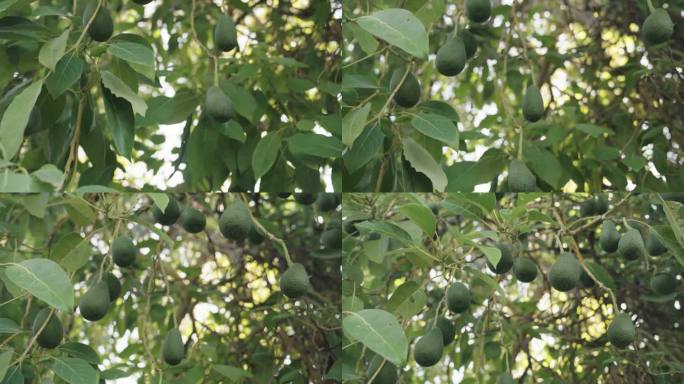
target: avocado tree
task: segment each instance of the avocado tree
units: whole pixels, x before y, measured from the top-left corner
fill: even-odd
[[[684,323],[684,208],[680,197],[651,194],[560,195],[531,193],[502,195],[449,193],[445,194],[345,194],[343,213],[344,222],[342,303],[345,358],[349,383],[648,383],[680,383],[684,379],[682,327]]]
[[[310,192],[340,190],[341,180],[335,160],[341,155],[340,124],[337,98],[339,70],[339,29],[333,15],[340,4],[328,1],[307,2],[168,0],[66,0],[32,1],[0,0],[0,154],[5,177],[0,183],[0,192],[74,190],[79,187],[123,189],[127,187],[167,189],[174,186],[183,191],[290,191],[297,189]]]
[[[383,1],[344,1],[343,18],[344,58],[343,62],[342,97],[345,190],[361,192],[386,191],[532,192],[537,191],[593,192],[605,190],[681,191],[684,186],[681,145],[684,126],[681,115],[684,54],[682,20],[683,0],[553,1],[485,0]]]
[[[338,196],[331,194],[269,195],[265,194],[187,195],[101,193],[80,195],[45,194],[0,196],[0,257],[0,384],[53,382],[75,384],[120,383],[303,383],[336,376],[333,363],[341,357],[339,328],[341,223]]]

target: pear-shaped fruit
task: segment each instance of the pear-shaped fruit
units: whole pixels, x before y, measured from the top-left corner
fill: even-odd
[[[173,225],[178,219],[181,213],[180,208],[177,202],[173,197],[169,197],[168,203],[163,212],[155,205],[152,208],[152,213],[154,218],[156,222],[162,225]]]
[[[517,279],[522,282],[528,283],[532,281],[536,278],[538,271],[536,264],[528,257],[521,257],[516,258],[513,267],[513,272]]]
[[[536,177],[529,169],[523,161],[518,159],[515,159],[510,162],[508,170],[508,184],[509,192],[533,192],[536,188]]]
[[[398,87],[399,87],[394,96],[394,101],[400,106],[406,108],[410,108],[417,104],[420,99],[421,91],[420,84],[413,74],[409,72],[403,83],[399,84],[404,75],[404,69],[396,69],[393,73],[390,82],[390,92],[394,91]]]
[[[589,274],[588,274],[584,268],[582,268],[580,274],[579,286],[582,288],[591,288],[595,286],[595,282]]]
[[[110,301],[113,303],[121,294],[122,288],[121,284],[119,280],[115,275],[110,272],[104,274],[103,278],[107,285]]]
[[[318,210],[323,212],[327,212],[335,210],[339,204],[339,201],[336,195],[331,193],[319,193],[316,199],[315,204]]]
[[[662,8],[657,8],[645,20],[642,27],[642,36],[645,42],[649,45],[656,45],[669,41],[673,34],[674,30],[674,25],[667,11]]]
[[[441,330],[436,327],[430,330],[415,343],[414,354],[415,361],[420,365],[424,367],[429,367],[438,363],[441,358],[444,346],[443,343],[443,336]]]
[[[450,311],[457,313],[461,313],[465,311],[469,308],[471,301],[471,294],[469,289],[463,284],[459,282],[455,282],[447,289],[447,305]]]
[[[180,217],[180,222],[182,227],[187,231],[191,233],[198,233],[204,230],[206,226],[206,218],[203,213],[196,209],[190,206],[186,206],[183,210]]]
[[[478,47],[476,38],[472,32],[467,29],[461,31],[460,35],[463,40],[464,46],[465,46],[466,58],[470,59],[475,56]]]
[[[221,15],[219,18],[214,30],[214,41],[218,50],[225,52],[233,50],[237,45],[237,33],[234,21],[228,15]]]
[[[445,346],[451,344],[454,340],[456,333],[456,328],[453,322],[443,317],[439,317],[437,320],[436,325],[441,331],[443,336],[443,345]]]
[[[659,273],[653,276],[650,281],[650,288],[655,292],[661,295],[665,295],[673,293],[678,288],[679,282],[674,275],[669,273],[663,272],[664,273]]]
[[[393,364],[388,361],[383,361],[385,360],[378,355],[374,356],[369,365],[367,371],[367,376],[369,380],[369,384],[396,384],[397,380],[397,367]],[[371,378],[375,378],[371,381],[370,380]],[[381,370],[378,372],[376,371]]]
[[[629,315],[625,313],[619,313],[613,320],[609,326],[607,332],[608,340],[615,346],[619,348],[624,348],[633,343],[636,337],[636,329]]]
[[[503,274],[508,272],[512,268],[514,263],[513,254],[513,248],[511,244],[505,243],[499,243],[495,246],[501,251],[501,257],[496,267],[487,260],[487,264],[489,269],[496,274]]]
[[[454,76],[460,73],[464,69],[466,62],[466,58],[467,56],[463,39],[460,37],[453,37],[448,39],[444,45],[439,49],[436,55],[436,67],[439,72],[440,73],[445,76]]]
[[[621,237],[614,223],[610,220],[605,220],[602,225],[601,230],[601,234],[599,240],[599,244],[602,250],[608,253],[614,252],[618,249],[618,245]]]
[[[540,92],[539,88],[535,85],[530,85],[527,89],[524,97],[522,107],[524,118],[528,121],[535,122],[541,119],[544,115],[544,108],[543,99]]]
[[[600,215],[601,215],[607,212],[609,208],[609,203],[605,196],[601,195],[597,195],[595,201],[595,214]]]
[[[515,380],[511,374],[512,373],[506,372],[501,374],[498,376],[496,384],[516,384]]]
[[[163,340],[162,349],[162,356],[165,362],[170,365],[174,366],[179,364],[183,360],[185,353],[185,349],[180,332],[177,328],[172,328],[167,334]]]
[[[252,225],[248,237],[249,240],[251,244],[257,245],[262,244],[265,239],[265,238],[261,231],[254,225]]]
[[[359,234],[359,230],[355,227],[356,224],[362,222],[359,220],[347,220],[344,224],[344,229],[346,233],[356,238]]]
[[[310,205],[314,203],[316,201],[317,195],[313,193],[296,193],[294,196],[296,202],[303,205]]]
[[[132,240],[128,237],[124,235],[119,235],[113,242],[111,248],[112,256],[114,263],[118,266],[123,268],[128,267],[134,264],[138,254],[138,250]]]
[[[650,231],[645,241],[645,247],[649,255],[655,256],[659,256],[667,252],[668,249],[666,247],[663,243],[659,235],[653,232],[654,231]]]
[[[625,234],[621,237],[618,243],[618,247],[617,251],[621,256],[627,260],[635,260],[644,256],[645,252],[645,246],[642,238],[639,231],[634,228],[629,228]]]
[[[217,122],[222,123],[229,121],[234,115],[234,110],[232,102],[228,96],[223,91],[223,90],[216,86],[212,86],[207,90],[205,104],[206,111],[209,116]]]
[[[88,33],[93,40],[100,42],[106,41],[113,35],[113,20],[109,9],[102,5],[92,21],[88,30]],[[84,8],[83,19],[83,27],[87,26],[93,16],[99,2],[93,0]]]
[[[580,204],[580,216],[585,217],[594,216],[597,212],[597,207],[596,200],[592,197],[584,201]]]
[[[50,314],[50,308],[45,308],[38,312],[38,313],[34,319],[32,326],[32,332],[34,336],[38,334],[36,341],[42,348],[51,349],[57,347],[61,343],[63,336],[63,327],[61,322],[55,313]],[[48,322],[44,327],[43,326],[46,321]],[[43,328],[40,332],[42,326]]]
[[[465,7],[466,5],[466,14],[469,20],[476,23],[482,23],[488,20],[491,15],[492,8],[490,0],[466,0]]]
[[[253,225],[250,213],[247,208],[241,200],[236,200],[224,210],[219,219],[219,228],[224,237],[231,240],[240,241],[245,240],[248,236],[252,226]]]
[[[564,292],[571,290],[577,286],[579,282],[582,266],[573,254],[566,252],[561,254],[557,260],[552,266],[548,274],[549,280],[553,288],[559,291]]]
[[[342,238],[341,227],[338,225],[332,225],[322,232],[321,236],[320,241],[324,249],[341,249],[341,244]]]
[[[97,321],[103,318],[106,314],[109,308],[110,302],[110,297],[108,285],[103,279],[90,288],[81,298],[79,305],[79,309],[82,315],[86,320],[93,321]]]
[[[280,276],[280,286],[281,290],[285,296],[291,299],[299,298],[307,292],[309,287],[309,277],[304,266],[299,263],[294,263]]]

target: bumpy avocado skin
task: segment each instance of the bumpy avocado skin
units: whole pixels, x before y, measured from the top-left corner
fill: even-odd
[[[527,283],[532,282],[536,278],[538,271],[536,264],[528,257],[521,256],[516,259],[513,266],[513,272],[516,277],[519,281]]]
[[[108,8],[101,6],[97,13],[88,30],[89,35],[94,41],[103,42],[109,40],[113,33],[113,20],[110,12]],[[83,19],[84,28],[88,24],[94,13],[97,6],[97,1],[92,1],[84,8]]]
[[[523,161],[518,159],[515,159],[510,162],[508,170],[508,187],[510,192],[533,192],[536,188],[536,177],[529,169]]]
[[[506,273],[512,269],[514,263],[513,254],[513,248],[511,244],[505,243],[499,243],[495,246],[501,251],[501,257],[496,267],[487,261],[487,264],[490,270],[496,274],[502,274]]]
[[[449,38],[445,44],[438,50],[436,57],[436,67],[439,72],[440,73],[445,76],[454,76],[459,74],[465,67],[467,55],[464,42],[461,37],[456,37],[454,38]]]
[[[412,73],[408,73],[406,78],[395,94],[394,101],[400,106],[406,108],[410,108],[416,105],[420,99],[421,90],[419,82]],[[404,69],[396,69],[393,73],[390,82],[390,87],[389,91],[391,92],[396,89],[404,75]]]
[[[609,326],[607,332],[608,340],[615,346],[619,348],[625,348],[632,343],[633,343],[636,337],[636,329],[629,315],[625,313],[619,313],[613,320]]]
[[[662,8],[657,8],[654,12],[650,14],[644,22],[642,28],[642,36],[645,42],[649,45],[656,45],[669,41],[673,34],[674,30],[674,25],[667,11]]]
[[[224,210],[219,219],[219,228],[224,237],[230,240],[241,241],[247,238],[253,224],[249,213],[243,202],[239,201],[235,201]]]
[[[469,308],[471,301],[471,294],[469,289],[462,283],[458,282],[454,282],[447,290],[447,305],[450,311],[454,313],[461,313],[465,311]]]
[[[81,298],[79,305],[79,309],[82,315],[86,320],[93,321],[97,321],[105,317],[110,304],[110,295],[108,285],[103,279],[91,287]]]
[[[476,23],[482,23],[488,20],[491,15],[492,8],[490,0],[466,0],[466,14],[468,19]]]
[[[540,92],[539,88],[535,85],[530,85],[527,89],[523,99],[523,104],[522,106],[523,114],[526,120],[531,122],[535,122],[541,119],[544,115],[544,108],[543,99]]]
[[[285,296],[291,299],[295,299],[301,297],[308,291],[309,286],[309,277],[304,266],[299,263],[294,263],[280,276],[280,286],[281,290]]]
[[[559,291],[564,292],[570,291],[578,285],[581,273],[581,265],[573,254],[566,252],[559,256],[558,260],[554,263],[549,271],[548,277],[552,287]]]
[[[118,266],[123,268],[128,267],[134,264],[138,253],[138,250],[131,239],[124,235],[120,235],[113,241],[112,246],[112,256],[114,263]]]
[[[605,220],[602,225],[601,234],[599,240],[599,244],[602,250],[608,253],[613,253],[618,249],[618,245],[621,237],[614,223],[610,220]]]
[[[218,50],[225,52],[230,51],[237,47],[237,33],[234,21],[228,15],[221,15],[214,29],[214,41]]]
[[[220,123],[224,123],[230,120],[234,115],[234,110],[233,105],[229,97],[217,86],[212,86],[207,90],[205,104],[206,112],[211,118]]]
[[[38,336],[36,340],[41,347],[48,349],[54,348],[61,344],[63,336],[63,327],[61,322],[54,312],[50,317],[50,319]],[[37,335],[41,328],[50,314],[50,308],[43,308],[36,316],[32,325],[32,331],[33,335]]]
[[[428,367],[433,366],[438,363],[441,358],[443,350],[443,336],[441,330],[438,328],[432,328],[416,342],[414,349],[414,357],[416,362],[423,367]]]
[[[183,359],[185,354],[184,346],[180,332],[177,328],[172,328],[167,334],[163,340],[162,349],[162,354],[164,361],[168,364],[172,366],[178,365]]]
[[[640,233],[637,229],[631,228],[619,239],[617,252],[625,259],[630,261],[638,259],[644,256],[645,252],[645,246],[642,238]]]

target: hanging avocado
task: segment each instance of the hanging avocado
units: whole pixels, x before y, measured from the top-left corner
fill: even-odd
[[[187,231],[194,234],[203,231],[206,226],[206,218],[203,213],[196,209],[190,206],[186,206],[183,210],[180,216],[180,222],[182,227]]]
[[[109,9],[102,5],[92,21],[88,30],[88,33],[93,40],[100,42],[106,41],[113,35],[113,20]],[[84,8],[83,19],[83,24],[84,28],[88,25],[97,7],[98,3],[97,1],[92,1]]]
[[[104,274],[103,278],[107,285],[110,299],[110,303],[113,303],[121,294],[122,288],[121,284],[119,280],[115,275],[109,272]]]
[[[636,338],[636,329],[629,315],[625,313],[619,313],[613,320],[609,326],[607,332],[608,340],[615,346],[619,348],[625,348],[632,343],[633,343]]]
[[[224,123],[230,120],[234,115],[233,105],[229,97],[217,86],[212,86],[207,90],[205,102],[206,113],[214,120],[220,123]]]
[[[56,312],[50,315],[50,308],[44,308],[35,316],[32,326],[32,332],[34,336],[38,334],[36,341],[42,347],[48,349],[54,348],[61,344],[63,336],[63,326],[56,314]],[[47,324],[44,323],[48,320]],[[48,316],[50,316],[49,321]],[[41,332],[41,327],[43,327]]]
[[[482,23],[486,21],[490,18],[491,14],[492,8],[490,0],[466,0],[465,7],[466,5],[466,14],[469,20],[476,23]]]
[[[110,295],[108,286],[105,280],[101,280],[90,288],[81,298],[79,305],[79,309],[82,315],[86,320],[93,321],[97,321],[104,318],[109,308],[110,302]]]
[[[168,203],[163,213],[155,204],[152,208],[152,214],[156,222],[162,225],[173,225],[178,219],[181,213],[180,208],[177,202],[173,197],[169,197]]]
[[[645,241],[645,247],[648,252],[650,256],[658,256],[662,255],[668,251],[667,247],[663,243],[659,235],[652,230],[650,230],[648,235]]]
[[[417,104],[420,99],[421,89],[418,81],[413,74],[409,72],[400,87],[400,82],[404,76],[405,70],[401,69],[396,69],[393,73],[390,82],[389,92],[392,92],[399,86],[399,88],[394,95],[394,101],[400,106],[406,108],[410,108]]]
[[[443,336],[443,345],[445,346],[451,344],[454,340],[456,333],[456,328],[453,322],[443,317],[439,317],[437,320],[436,325],[441,331]]]
[[[430,330],[415,343],[414,354],[415,361],[422,367],[428,367],[433,366],[438,363],[441,358],[444,346],[443,343],[443,336],[441,330],[436,327]]]
[[[508,169],[508,184],[509,192],[533,192],[536,188],[536,177],[529,169],[523,161],[518,159],[515,159],[510,162]]]
[[[614,252],[618,249],[618,245],[621,237],[619,233],[616,228],[615,224],[610,220],[605,220],[602,225],[601,230],[601,234],[599,240],[599,244],[602,250],[608,253]]]
[[[540,92],[539,88],[535,85],[530,85],[527,89],[525,94],[523,100],[522,108],[524,117],[527,121],[535,122],[541,119],[544,115],[544,108],[543,99]]]
[[[521,257],[516,258],[513,267],[513,272],[517,279],[522,282],[528,283],[532,281],[536,278],[538,272],[536,264],[528,257],[521,256]]]
[[[459,282],[455,282],[447,289],[447,305],[450,311],[454,313],[461,313],[465,311],[469,308],[471,301],[471,294],[469,289],[463,284]]]
[[[224,237],[230,240],[241,241],[245,240],[248,236],[253,224],[251,216],[247,208],[242,201],[237,200],[226,207],[219,220],[219,228]]]
[[[309,277],[304,266],[299,263],[294,263],[280,276],[280,286],[281,290],[285,296],[291,299],[295,299],[301,297],[308,291],[309,286]]]
[[[134,264],[136,260],[138,254],[138,250],[133,242],[129,237],[123,235],[119,235],[113,242],[111,248],[113,262],[118,266],[123,268],[128,267]]]
[[[645,252],[645,246],[643,240],[639,231],[633,228],[629,228],[625,234],[619,239],[618,245],[617,252],[625,259],[630,261],[638,259],[644,256]]]
[[[219,18],[214,30],[214,41],[217,49],[223,52],[227,52],[232,50],[237,47],[237,35],[235,23],[228,15],[221,15]]]
[[[470,59],[475,56],[478,47],[476,37],[469,29],[465,29],[461,31],[460,35],[464,43],[466,55],[466,59]]]
[[[459,74],[463,69],[465,67],[467,55],[463,39],[460,37],[450,37],[442,47],[438,51],[436,57],[436,67],[439,72],[440,73],[445,76],[454,76]]]
[[[667,11],[662,8],[657,8],[647,17],[642,26],[642,36],[647,45],[656,45],[669,41],[673,34],[674,30],[674,25]]]
[[[162,351],[162,357],[166,363],[172,366],[178,365],[183,359],[185,354],[185,349],[180,332],[177,328],[172,328],[167,334],[163,340]]]
[[[499,243],[495,246],[501,251],[501,257],[496,267],[487,260],[487,265],[490,270],[496,274],[503,274],[508,272],[512,268],[514,263],[513,254],[513,248],[511,244],[505,243]]]
[[[548,273],[548,277],[552,287],[559,291],[564,292],[571,290],[577,286],[580,278],[582,266],[581,265],[573,254],[564,251],[552,266]]]
[[[367,375],[368,379],[375,378],[368,384],[396,384],[397,380],[397,367],[393,364],[388,361],[386,361],[378,355],[375,355],[371,361],[368,367],[367,371]],[[377,372],[379,368],[381,370]],[[379,367],[382,365],[382,368]]]

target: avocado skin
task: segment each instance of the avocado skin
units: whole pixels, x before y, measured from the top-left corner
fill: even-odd
[[[45,327],[36,339],[37,343],[43,348],[50,349],[54,348],[61,344],[63,336],[63,327],[61,322],[54,312]],[[36,316],[32,325],[32,331],[33,335],[36,335],[50,314],[50,308],[43,308]]]
[[[318,210],[323,212],[327,212],[335,210],[339,204],[338,198],[334,194],[330,193],[319,193],[316,199],[315,204]]]
[[[649,45],[656,45],[669,41],[673,34],[674,30],[674,25],[667,11],[662,8],[658,8],[648,16],[644,22],[642,28],[642,36],[645,42]]]
[[[653,256],[659,256],[667,252],[669,250],[665,246],[660,239],[658,235],[650,231],[645,241],[645,247],[649,254]]]
[[[468,60],[475,56],[478,47],[476,38],[472,32],[467,29],[461,31],[460,35],[463,41],[465,47],[466,57]]]
[[[181,213],[180,208],[177,202],[174,198],[170,197],[164,212],[162,212],[155,204],[152,208],[152,213],[155,220],[159,224],[168,226],[174,224],[178,219]]]
[[[110,303],[110,295],[107,283],[103,279],[90,288],[81,298],[79,305],[79,309],[82,315],[86,320],[93,321],[97,321],[106,316]]]
[[[466,14],[468,19],[476,23],[482,23],[486,21],[490,18],[492,9],[490,0],[466,0],[465,7],[466,5]]]
[[[642,238],[639,231],[633,228],[629,228],[625,234],[621,237],[618,243],[618,247],[617,252],[625,259],[630,261],[635,260],[639,258],[644,256],[645,250],[645,246]]]
[[[346,233],[356,238],[359,234],[359,230],[355,227],[356,224],[362,222],[358,220],[349,220],[344,223],[344,229]]]
[[[313,204],[316,200],[317,195],[314,193],[296,193],[294,196],[296,202],[303,205],[309,205]]]
[[[578,285],[582,267],[574,255],[565,251],[559,256],[558,260],[554,263],[549,271],[548,277],[552,287],[559,291],[564,292],[570,291]]]
[[[257,245],[262,244],[265,239],[265,238],[259,229],[254,225],[251,226],[248,238],[251,244]]]
[[[666,295],[675,292],[679,283],[675,276],[669,273],[658,273],[653,276],[650,281],[650,288],[655,292],[661,295]]]
[[[121,284],[119,280],[115,275],[109,272],[104,274],[103,278],[107,285],[109,294],[110,302],[114,302],[121,294],[122,288]]]
[[[595,214],[600,215],[602,215],[608,211],[609,207],[609,203],[605,196],[601,195],[600,195],[596,197],[595,204]]]
[[[322,232],[320,239],[321,245],[322,243],[323,248],[328,249],[341,249],[341,244],[342,236],[341,227],[336,225],[328,228]]]
[[[615,224],[610,220],[605,220],[602,225],[601,234],[599,240],[599,244],[602,250],[608,253],[614,253],[618,248],[618,246],[621,236],[617,230]]]
[[[615,346],[619,348],[624,348],[631,344],[636,339],[636,329],[629,315],[625,313],[619,313],[613,320],[609,326],[607,332],[608,340]]]
[[[367,376],[369,380],[375,375],[374,381],[369,381],[369,384],[396,384],[398,378],[397,375],[397,367],[393,364],[386,360],[380,371],[376,376],[376,372],[384,360],[379,355],[374,356],[369,365],[367,371]]]
[[[443,336],[443,345],[445,346],[451,344],[454,340],[456,333],[456,328],[453,322],[443,317],[439,317],[437,320],[436,325],[441,331]]]
[[[164,361],[168,364],[172,366],[178,365],[183,359],[185,354],[184,346],[180,332],[177,328],[173,328],[169,330],[163,341],[162,348],[162,354]]]
[[[580,272],[579,287],[584,288],[591,288],[595,286],[595,282],[591,277],[586,271],[583,267]]]
[[[509,192],[533,192],[536,188],[536,177],[529,169],[523,161],[518,159],[515,159],[510,162],[508,170],[508,184]]]
[[[234,110],[233,105],[230,99],[223,91],[223,90],[216,86],[212,86],[207,90],[205,102],[206,112],[211,118],[220,123],[224,123],[230,120],[234,115]]]
[[[495,273],[500,275],[508,272],[513,267],[514,261],[512,254],[512,245],[505,243],[499,243],[495,246],[501,251],[501,257],[496,267],[495,267],[487,260],[487,265],[491,271]]]
[[[580,206],[580,216],[585,217],[594,216],[597,212],[597,207],[596,200],[592,198],[589,198],[581,203]]]
[[[543,99],[540,92],[539,88],[535,85],[530,85],[527,89],[523,99],[523,103],[522,108],[524,117],[527,121],[534,122],[539,121],[544,115],[544,108]]]
[[[309,277],[304,266],[299,263],[294,263],[280,276],[280,286],[281,290],[285,296],[291,299],[295,299],[301,297],[308,291],[309,285]]]
[[[413,74],[409,72],[401,87],[399,84],[404,75],[404,69],[395,69],[390,80],[390,93],[394,91],[399,85],[399,87],[394,96],[394,101],[400,106],[406,108],[410,108],[416,105],[420,99],[421,90],[420,88],[420,84]]]
[[[458,282],[454,282],[447,290],[447,305],[450,311],[454,313],[461,313],[465,311],[469,308],[471,301],[471,294],[469,288],[462,283]]]
[[[88,33],[93,40],[100,42],[106,41],[113,35],[113,20],[110,11],[106,7],[101,6],[90,26]],[[97,1],[92,1],[84,8],[83,19],[83,26],[85,27],[93,16],[93,14],[97,6]]]
[[[420,366],[427,367],[433,366],[438,363],[441,358],[443,350],[443,336],[441,330],[438,328],[432,328],[415,343],[414,352],[414,356],[415,360]]]
[[[247,238],[253,224],[250,214],[242,201],[235,201],[224,210],[219,219],[219,228],[224,237],[230,240],[241,241]]]
[[[203,231],[206,226],[206,218],[203,213],[196,209],[187,205],[183,210],[180,216],[180,221],[181,225],[186,231],[194,234]]]
[[[124,235],[119,235],[113,242],[111,247],[112,249],[112,256],[114,263],[118,266],[123,268],[128,267],[134,264],[138,253],[138,250],[130,238]]]
[[[461,37],[454,37],[448,39],[446,43],[438,50],[436,57],[436,67],[439,73],[445,76],[455,76],[462,72],[465,66],[467,54],[463,40]]]
[[[509,372],[505,372],[500,375],[497,380],[497,384],[514,384],[516,383],[513,377]]]
[[[522,282],[528,283],[532,281],[536,278],[538,272],[536,264],[528,257],[520,257],[516,258],[513,267],[513,272],[517,279]]]
[[[221,15],[219,18],[214,30],[214,41],[218,50],[225,52],[230,51],[237,47],[237,35],[235,23],[228,15]]]

